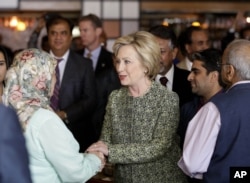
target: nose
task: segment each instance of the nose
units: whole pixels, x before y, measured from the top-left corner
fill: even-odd
[[[193,72],[190,72],[190,73],[187,78],[188,81],[192,81],[193,79]]]
[[[124,67],[122,63],[120,62],[118,63],[116,63],[116,70],[118,73],[122,71],[123,71]]]

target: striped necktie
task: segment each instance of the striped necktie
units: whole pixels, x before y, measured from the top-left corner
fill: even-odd
[[[60,76],[59,65],[58,67],[59,63],[64,59],[56,59],[57,61],[57,65],[55,69],[56,79],[56,81],[54,89],[53,95],[50,100],[50,105],[54,110],[55,111],[59,110],[58,109],[59,96],[60,84]]]
[[[90,51],[89,53],[88,51],[87,58],[91,59],[92,55]]]

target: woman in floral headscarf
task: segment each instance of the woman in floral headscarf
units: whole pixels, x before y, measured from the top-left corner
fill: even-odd
[[[50,98],[53,92],[54,86],[56,81],[54,72],[56,65],[56,60],[47,53],[37,49],[28,49],[21,52],[15,56],[13,65],[9,70],[6,77],[5,98],[5,104],[11,106],[16,110],[23,128],[26,139],[27,146],[30,157],[30,165],[32,177],[34,183],[43,183],[47,182],[51,183],[68,182],[85,182],[103,167],[104,159],[103,154],[97,152],[86,154],[79,154],[79,146],[73,136],[60,119],[53,111],[50,107]]]

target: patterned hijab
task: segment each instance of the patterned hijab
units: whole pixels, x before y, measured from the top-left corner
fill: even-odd
[[[34,112],[40,108],[48,109],[53,111],[50,107],[50,98],[49,94],[52,86],[52,77],[55,70],[56,64],[56,60],[50,55],[44,51],[31,48],[33,49],[27,49],[17,54],[14,59],[13,64],[7,72],[6,79],[6,86],[4,91],[5,99],[5,104],[13,107],[16,111],[19,117],[19,119],[24,130],[25,130],[28,120],[32,116]]]

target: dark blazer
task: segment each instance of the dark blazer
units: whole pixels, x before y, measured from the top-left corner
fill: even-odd
[[[25,145],[25,141],[19,121],[15,112],[9,108],[5,107],[0,103],[0,183],[32,183],[29,168],[28,154]]]
[[[184,70],[179,68],[174,65],[174,69],[173,84],[173,88],[172,90],[178,94],[180,101],[180,106],[181,106],[185,103],[191,101],[193,99],[194,95],[192,92],[191,85],[189,81],[187,80],[188,74],[189,76],[190,71]]]
[[[106,69],[114,68],[113,61],[113,54],[105,48],[103,47],[101,47],[101,51],[98,58],[96,68],[94,72],[95,72],[95,76],[99,75],[103,71],[108,70]],[[76,52],[82,56],[84,56],[84,52],[85,50],[83,49]]]
[[[120,82],[117,74],[114,67],[113,60],[113,54],[103,47],[102,46],[101,50],[97,63],[95,71],[95,78],[97,93],[97,101],[94,113],[92,117],[92,124],[94,125],[95,133],[95,139],[98,140],[100,136],[103,122],[105,113],[105,110],[108,98],[110,93],[114,90],[120,88]],[[82,51],[78,51],[79,54],[84,55],[84,50],[80,50]]]
[[[62,81],[59,94],[59,108],[67,113],[69,123],[67,125],[72,132],[77,141],[80,143],[80,150],[83,151],[93,142],[92,135],[93,137],[93,127],[91,124],[91,115],[93,112],[95,106],[96,92],[94,74],[91,61],[79,55],[72,51],[70,51],[69,55],[65,69]]]

